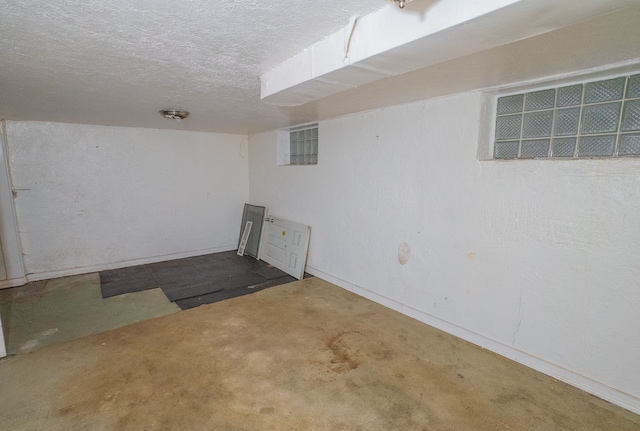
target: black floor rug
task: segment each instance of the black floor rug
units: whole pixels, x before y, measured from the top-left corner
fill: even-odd
[[[296,281],[296,278],[286,275],[283,277],[269,280],[253,285],[243,285],[232,288],[224,289],[214,292],[192,297],[176,300],[176,304],[183,310],[196,307],[203,304],[212,303],[249,294],[271,287]]]
[[[295,278],[268,264],[248,256],[238,256],[235,251],[231,251],[194,257],[100,272],[102,298],[160,287],[169,300],[176,303],[183,310],[218,301],[248,294],[274,286],[295,281]]]
[[[105,298],[122,294],[136,292],[159,287],[157,282],[148,270],[145,265],[131,267],[99,272],[102,297]]]

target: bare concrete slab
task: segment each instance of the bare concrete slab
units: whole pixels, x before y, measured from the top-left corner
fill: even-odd
[[[31,283],[28,285],[0,291],[0,311],[5,329],[8,354],[21,354],[65,341],[117,328],[144,320],[180,311],[178,306],[170,302],[159,288],[116,296],[104,300],[101,295],[99,275],[94,273]]]
[[[257,293],[188,310],[38,350],[33,353],[0,359],[0,423],[5,429],[90,430],[296,430],[427,430],[432,431],[537,430],[594,430],[639,431],[640,417],[560,382],[383,307],[316,278],[270,288]]]

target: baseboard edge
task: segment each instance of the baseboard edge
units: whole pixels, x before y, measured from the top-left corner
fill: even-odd
[[[312,267],[307,266],[306,271],[315,276],[410,317],[500,355],[582,390],[637,414],[640,414],[640,399],[582,375],[522,351],[436,317],[381,295]]]
[[[75,268],[37,273],[29,273],[26,277],[29,282],[56,278],[68,276],[84,274],[133,266],[160,262],[191,257],[213,253],[235,250],[238,247],[234,245],[232,246],[223,246],[185,252],[176,253],[116,262],[112,263],[95,265]]]
[[[5,280],[0,281],[0,289],[4,289],[23,285],[27,283],[27,281],[26,277],[19,277],[21,278],[17,278]]]

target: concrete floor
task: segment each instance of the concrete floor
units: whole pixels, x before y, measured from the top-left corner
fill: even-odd
[[[640,417],[560,382],[383,307],[314,277],[249,295],[172,314],[0,360],[0,428],[4,430],[248,430],[427,430],[431,431],[534,430],[640,430]]]
[[[180,311],[179,307],[167,299],[160,289],[155,289],[116,296],[104,300],[101,295],[99,275],[94,273],[31,283],[24,286],[0,290],[0,315],[2,320],[8,354],[21,354],[65,341],[125,326],[140,321]]]

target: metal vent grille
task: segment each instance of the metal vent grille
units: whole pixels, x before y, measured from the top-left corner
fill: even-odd
[[[524,159],[618,157],[640,156],[640,74],[630,75],[601,80],[504,96],[497,99],[493,155],[493,159]]]

